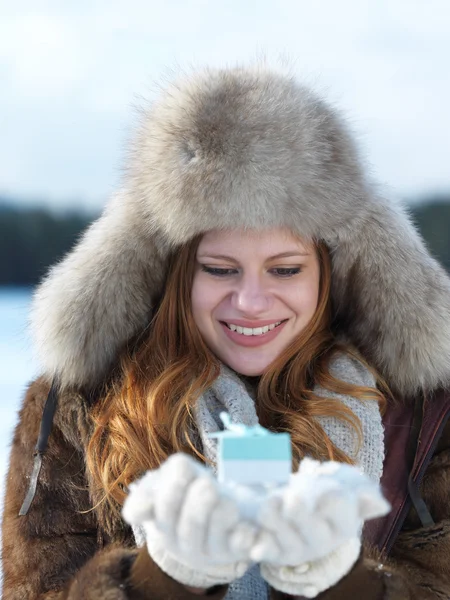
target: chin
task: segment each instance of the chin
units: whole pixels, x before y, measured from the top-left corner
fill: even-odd
[[[251,370],[247,370],[240,368],[239,369],[233,368],[234,371],[239,375],[246,377],[258,377],[262,375],[263,371],[259,369]]]
[[[242,365],[242,363],[236,363],[235,365],[233,360],[232,362],[222,361],[226,364],[237,373],[240,375],[251,377],[261,376],[269,365],[268,364],[263,367],[254,365],[256,366],[247,365],[249,366]]]

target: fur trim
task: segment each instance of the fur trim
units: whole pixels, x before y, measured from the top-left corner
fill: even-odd
[[[123,188],[70,254],[52,270],[36,292],[31,320],[46,374],[59,376],[62,384],[92,386],[100,381],[125,342],[148,323],[153,304],[163,287],[166,259],[169,249],[213,228],[265,228],[286,226],[308,239],[324,239],[333,253],[333,293],[337,322],[367,359],[376,366],[395,390],[411,394],[421,387],[432,388],[450,381],[450,280],[438,263],[431,258],[402,207],[377,196],[364,176],[356,150],[340,117],[309,91],[290,78],[265,69],[209,70],[171,85],[159,101],[143,114],[127,167]]]

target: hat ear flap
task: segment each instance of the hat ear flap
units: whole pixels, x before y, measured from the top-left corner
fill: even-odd
[[[126,204],[126,197],[116,197],[113,206],[106,210],[100,218],[89,227],[73,250],[58,264],[54,266],[34,294],[31,311],[31,328],[36,343],[39,359],[48,377],[57,377],[62,387],[70,385],[92,387],[99,382],[113,362],[120,348],[149,322],[155,301],[162,291],[165,276],[166,254],[156,234],[152,235],[142,229],[142,221],[132,214]]]
[[[450,281],[447,274],[437,261],[430,256],[421,238],[403,208],[375,199],[367,208],[367,212],[357,225],[352,227],[333,252],[333,295],[336,301],[336,312],[339,323],[368,360],[374,364],[392,387],[403,394],[413,394],[422,388],[432,389],[450,382]]]

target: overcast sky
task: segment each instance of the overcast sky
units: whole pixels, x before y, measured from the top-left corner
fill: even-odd
[[[450,0],[79,0],[71,2],[31,0],[0,0],[0,193],[61,207],[73,203],[98,210],[119,181],[121,160],[134,115],[132,107],[138,97],[151,95],[152,85],[178,66],[223,65],[249,61],[264,52],[273,63],[281,54],[288,57],[300,79],[311,84],[347,114],[374,175],[391,194],[411,198],[429,193],[450,192]]]

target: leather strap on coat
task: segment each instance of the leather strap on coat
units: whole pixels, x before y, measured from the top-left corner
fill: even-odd
[[[58,396],[57,392],[58,386],[56,379],[54,379],[48,394],[43,410],[41,421],[39,434],[34,453],[33,467],[26,496],[19,512],[19,516],[26,516],[36,493],[36,489],[42,464],[42,459],[47,447],[48,441],[52,428],[54,415],[56,410]]]
[[[425,512],[420,502],[424,503],[419,493],[419,488],[422,478],[431,459],[444,427],[450,416],[450,391],[441,390],[426,399],[423,403],[423,413],[418,435],[416,430],[417,424],[417,413],[414,403],[407,402],[389,406],[383,418],[385,433],[385,445],[386,453],[381,484],[384,494],[392,506],[391,512],[385,517],[367,522],[364,528],[364,539],[388,555],[413,502],[423,526],[428,526],[428,522],[431,517],[425,506]],[[418,442],[414,444],[416,449],[411,462],[411,437]]]

